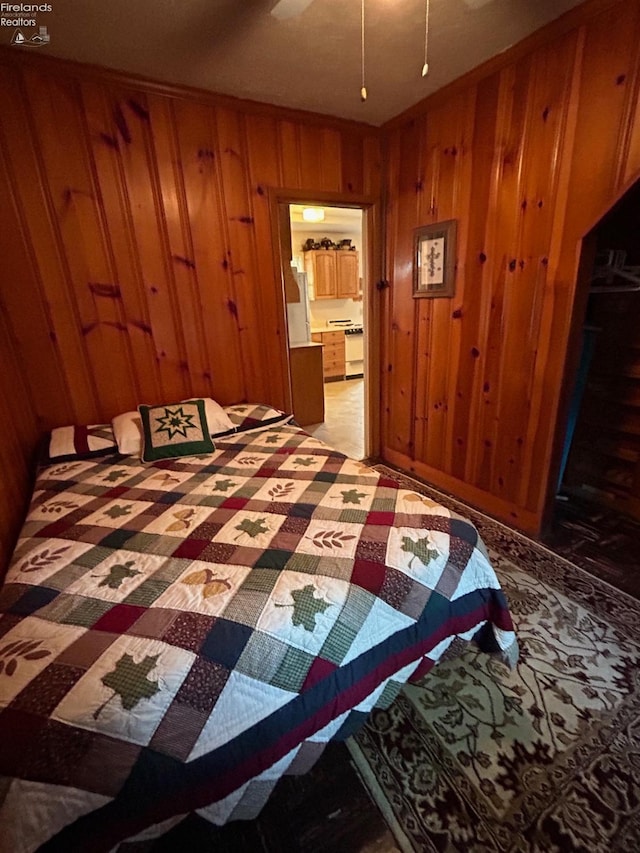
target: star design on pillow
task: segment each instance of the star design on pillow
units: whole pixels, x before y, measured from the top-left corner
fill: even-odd
[[[160,426],[154,431],[158,433],[163,431],[167,432],[169,439],[173,439],[176,435],[180,435],[186,438],[188,429],[198,428],[193,422],[194,415],[185,413],[181,406],[174,409],[165,408],[163,416],[158,415],[156,419]]]

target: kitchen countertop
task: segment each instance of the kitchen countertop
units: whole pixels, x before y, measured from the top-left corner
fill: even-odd
[[[306,342],[298,342],[290,344],[289,347],[290,349],[312,347],[323,347],[324,345],[323,343],[311,341]]]

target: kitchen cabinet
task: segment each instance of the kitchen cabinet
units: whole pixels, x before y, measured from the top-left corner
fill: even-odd
[[[290,346],[290,358],[292,393],[292,404],[294,417],[297,423],[301,426],[324,422],[324,407],[323,346],[315,341],[310,343]]]
[[[345,335],[343,330],[338,331],[333,331],[313,333],[312,340],[323,344],[323,373],[324,381],[341,380],[345,378],[346,365],[345,356]]]
[[[339,251],[334,252],[336,261],[336,296],[338,299],[345,298],[354,298],[359,296],[360,288],[358,253],[355,251]]]
[[[313,287],[315,299],[341,299],[358,297],[360,292],[360,286],[358,252],[349,250],[323,249],[305,251],[305,270]]]

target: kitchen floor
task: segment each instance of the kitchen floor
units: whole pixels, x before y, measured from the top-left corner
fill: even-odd
[[[364,383],[363,378],[324,383],[325,411],[325,423],[305,427],[306,431],[337,450],[359,461],[364,456]]]

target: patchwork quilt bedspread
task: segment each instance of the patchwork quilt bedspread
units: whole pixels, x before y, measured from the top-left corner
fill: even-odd
[[[388,705],[405,681],[423,674],[445,653],[455,638],[472,639],[512,663],[517,652],[512,622],[497,579],[475,527],[450,511],[336,452],[285,419],[217,439],[210,455],[142,464],[137,456],[110,455],[51,464],[40,468],[31,505],[0,598],[0,850],[95,851],[115,849],[123,839],[163,830],[194,810],[217,824],[256,815],[281,774],[306,771],[327,740],[349,736],[374,705]],[[228,410],[246,426],[248,406]]]

